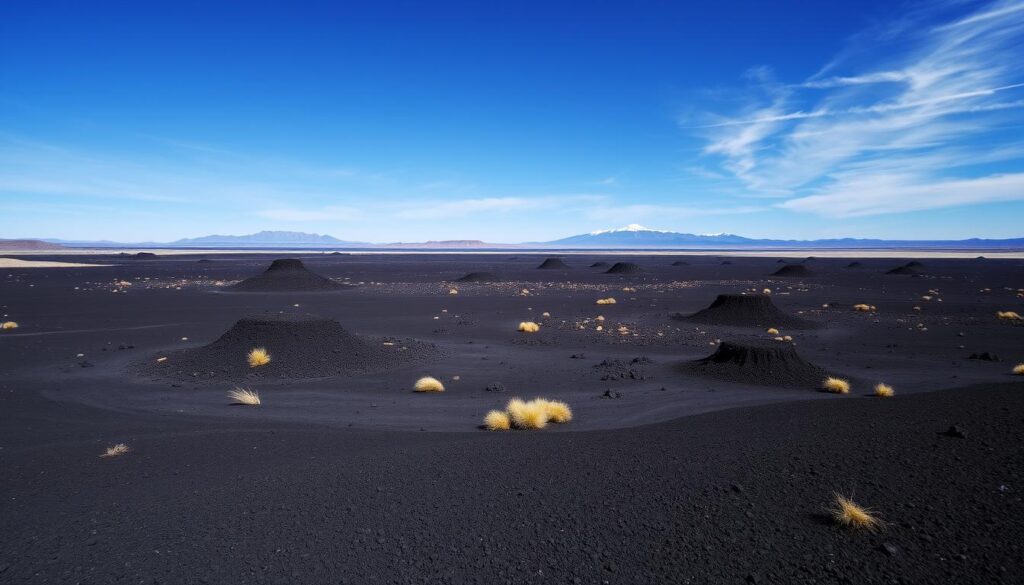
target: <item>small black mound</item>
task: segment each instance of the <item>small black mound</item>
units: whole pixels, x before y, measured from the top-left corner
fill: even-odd
[[[570,267],[559,258],[546,258],[536,269],[567,269]]]
[[[175,351],[159,356],[168,358],[160,363],[154,358],[139,366],[143,373],[179,379],[220,380],[318,378],[384,370],[436,355],[436,351],[431,345],[412,340],[372,339],[351,334],[336,321],[311,315],[291,315],[269,314],[240,319],[222,336],[206,346]],[[264,347],[272,357],[270,363],[254,368],[248,366],[247,357],[252,348]]]
[[[913,266],[906,264],[893,268],[884,273],[890,275],[915,275],[919,274],[918,270]]]
[[[671,266],[689,266],[689,263],[685,261],[679,260],[672,262]]]
[[[728,260],[725,260],[720,263],[722,265],[731,265],[732,263],[732,262]]]
[[[772,276],[783,277],[805,277],[813,275],[813,272],[811,271],[805,266],[801,264],[788,264],[783,266],[773,273]]]
[[[471,283],[476,282],[491,282],[499,280],[494,273],[486,272],[471,272],[457,279],[456,282],[467,282]]]
[[[638,265],[628,262],[617,262],[613,265],[604,273],[609,274],[635,274],[642,271]]]
[[[705,358],[691,362],[682,365],[682,370],[689,374],[707,376],[727,381],[765,386],[819,388],[828,374],[825,370],[802,359],[791,344],[779,343],[772,345],[757,345],[722,342],[713,354]]]
[[[859,269],[864,267],[863,263],[859,261],[854,261],[849,263],[846,267],[848,269]]]
[[[608,267],[610,263],[602,261],[598,261],[590,265],[591,268],[599,268]]]
[[[249,278],[229,287],[228,290],[236,292],[320,292],[350,288],[346,285],[337,283],[310,271],[305,267],[301,260],[295,259],[278,259],[273,261],[271,265],[263,274]]]
[[[148,259],[155,258],[158,256],[154,253],[150,252],[138,252],[132,256],[137,259]]]
[[[909,261],[905,266],[912,268],[920,268],[924,267],[924,264],[918,261]]]
[[[770,296],[761,294],[742,295],[738,294],[720,294],[709,307],[690,316],[674,315],[675,319],[698,323],[723,326],[810,328],[814,326],[813,322],[786,314],[775,305]]]
[[[212,263],[213,261],[209,259],[205,258],[198,260],[198,263]]]

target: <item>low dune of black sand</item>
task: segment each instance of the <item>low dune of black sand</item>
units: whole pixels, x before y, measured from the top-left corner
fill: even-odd
[[[671,266],[679,267],[680,266],[689,266],[689,263],[685,261],[679,260],[678,260],[671,263]]]
[[[907,264],[901,265],[884,272],[888,275],[916,275],[920,274],[918,267],[920,264],[909,263]]]
[[[787,314],[776,306],[769,295],[761,294],[722,294],[717,296],[710,306],[692,315],[674,314],[673,318],[677,320],[712,325],[766,328],[770,327],[805,328],[812,328],[816,326],[815,322]]]
[[[473,283],[482,282],[495,282],[499,280],[496,274],[489,272],[470,272],[461,277],[457,278],[455,282]]]
[[[227,288],[227,290],[234,292],[321,292],[345,289],[350,286],[338,283],[314,273],[306,268],[301,260],[293,259],[279,259],[273,261],[270,267],[262,274],[249,278]]]
[[[609,268],[605,273],[608,274],[636,274],[641,272],[642,270],[637,264],[629,262],[617,262]]]
[[[568,269],[569,267],[562,259],[558,258],[546,258],[541,264],[537,266],[537,269]]]
[[[412,340],[364,338],[350,333],[336,321],[311,315],[290,315],[268,314],[241,319],[218,339],[205,346],[163,353],[137,365],[135,370],[141,374],[177,379],[231,381],[240,380],[317,378],[383,370],[436,357],[437,352],[431,345]],[[254,348],[265,348],[272,358],[269,364],[251,368],[246,355]]]
[[[864,267],[863,263],[859,261],[852,261],[846,265],[847,270],[848,269],[859,269]]]
[[[771,276],[782,277],[805,277],[812,276],[813,272],[804,265],[800,264],[787,264],[775,271]]]
[[[827,375],[825,370],[802,359],[797,353],[792,344],[784,342],[774,342],[770,345],[764,344],[743,344],[725,341],[719,344],[715,352],[708,357],[680,365],[681,370],[687,374],[711,377],[725,381],[764,386],[811,388],[820,388]]]
[[[593,263],[589,266],[592,268],[603,268],[608,267],[610,266],[608,262],[600,261],[598,261]]]

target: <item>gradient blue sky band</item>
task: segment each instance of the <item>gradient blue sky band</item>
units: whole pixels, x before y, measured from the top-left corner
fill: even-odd
[[[355,5],[279,3],[51,3],[4,3],[0,12],[0,236],[140,241],[275,229],[329,233],[343,239],[381,241],[468,238],[513,242],[548,239],[636,222],[658,229],[785,238],[839,237],[941,238],[1021,236],[1017,218],[1024,209],[1024,2],[838,3],[833,2],[628,3],[452,3]]]

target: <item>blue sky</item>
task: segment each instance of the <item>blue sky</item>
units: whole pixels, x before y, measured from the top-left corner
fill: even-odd
[[[382,242],[469,238],[505,242],[546,240],[631,223],[677,231],[785,238],[856,237],[920,238],[1017,237],[1024,199],[1024,2],[749,2],[678,3],[373,3],[373,7],[336,3],[203,3],[10,2],[0,10],[0,236],[159,241],[217,233],[239,234],[274,229],[327,233],[343,239]]]

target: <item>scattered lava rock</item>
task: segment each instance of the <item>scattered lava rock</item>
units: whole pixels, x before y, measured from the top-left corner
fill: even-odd
[[[709,307],[689,316],[674,314],[673,319],[713,325],[762,327],[811,328],[815,326],[813,322],[786,314],[775,305],[770,296],[762,294],[720,294]]]
[[[682,369],[685,373],[707,376],[727,381],[767,386],[798,387],[817,388],[827,376],[826,370],[803,360],[792,345],[787,344],[761,345],[722,342],[713,354],[705,358],[683,364]]]
[[[306,268],[301,260],[295,259],[278,259],[273,261],[271,265],[263,274],[249,278],[229,287],[228,290],[236,292],[320,292],[350,288],[349,285],[340,284],[312,272]]]
[[[570,267],[559,258],[546,258],[536,269],[567,269]]]
[[[644,357],[637,357],[628,362],[618,359],[604,360],[593,367],[599,370],[601,381],[620,380],[644,380],[649,378],[640,367],[652,363],[651,359]]]
[[[967,359],[973,360],[993,362],[999,362],[1000,360],[999,356],[990,352],[987,351],[983,352],[976,352],[971,354]]]
[[[601,396],[602,399],[618,399],[622,397],[622,393],[615,390],[607,389]]]
[[[490,392],[505,392],[505,387],[502,383],[498,382],[492,382],[485,387],[485,391]]]
[[[952,425],[943,433],[945,436],[964,439],[967,438],[967,434],[966,430],[961,427],[957,425]]]
[[[634,263],[628,262],[617,262],[609,268],[605,273],[608,274],[634,274],[639,273],[643,270],[639,266]]]

